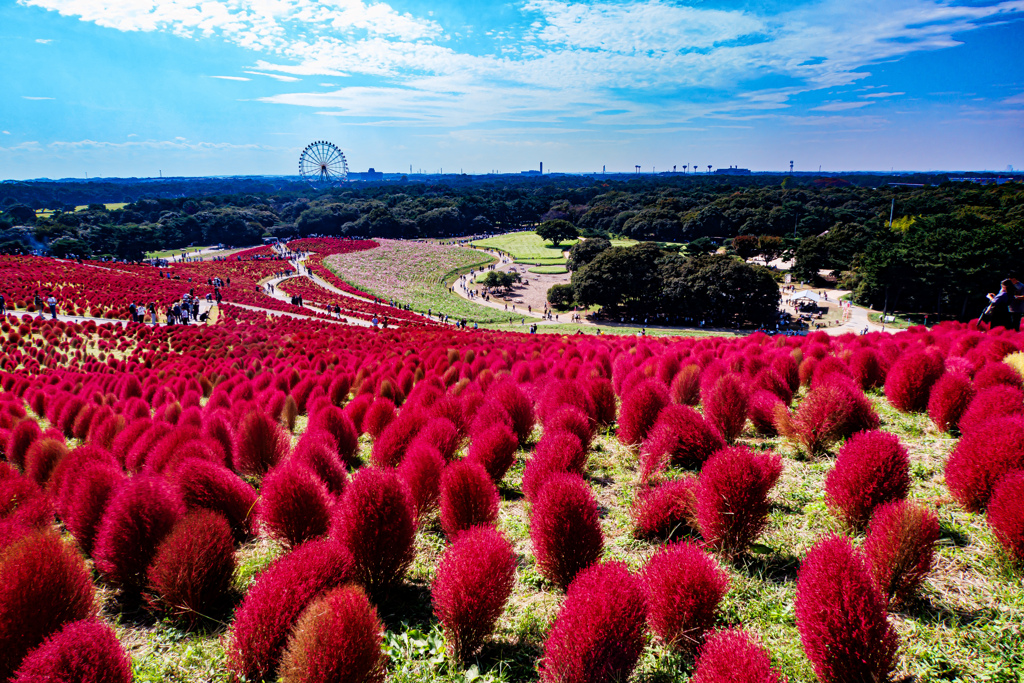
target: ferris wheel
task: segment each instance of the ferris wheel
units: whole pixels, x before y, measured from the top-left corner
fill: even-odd
[[[336,145],[326,141],[317,141],[310,144],[302,151],[299,161],[299,173],[308,182],[315,187],[319,188],[332,186],[347,181],[348,167],[345,155]]]

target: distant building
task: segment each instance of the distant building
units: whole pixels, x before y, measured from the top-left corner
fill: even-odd
[[[750,169],[741,168],[730,166],[730,167],[723,169],[722,168],[716,169],[714,173],[720,175],[751,175]]]
[[[538,170],[528,170],[519,172],[523,175],[541,175],[542,172]]]
[[[372,166],[366,173],[353,172],[349,172],[348,177],[350,181],[354,180],[373,181],[380,181],[384,179],[384,174],[375,170]]]

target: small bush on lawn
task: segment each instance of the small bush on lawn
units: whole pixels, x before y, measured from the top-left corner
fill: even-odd
[[[395,471],[364,467],[356,473],[336,507],[330,534],[353,556],[353,576],[373,596],[381,596],[401,580],[414,558],[415,522],[415,506],[404,484]]]
[[[94,616],[96,609],[93,585],[84,561],[71,544],[65,543],[53,530],[23,532],[0,548],[0,664],[0,680],[9,680],[28,653],[66,624]]]
[[[911,483],[909,457],[896,434],[880,431],[856,433],[840,450],[834,467],[829,473],[825,482],[826,503],[836,516],[853,529],[862,530],[867,524],[875,508],[882,504],[905,498],[909,492]]]
[[[778,455],[769,453],[757,454],[744,446],[722,449],[706,463],[698,479],[696,494],[697,521],[703,537],[709,545],[728,555],[743,553],[767,526],[769,506],[768,493],[778,480],[782,470],[782,462]]]
[[[130,659],[112,629],[107,625],[95,619],[87,619],[67,624],[24,659],[12,681],[18,683],[130,683],[133,679]]]
[[[729,589],[728,575],[711,556],[690,543],[676,543],[661,548],[648,560],[640,579],[646,595],[648,624],[655,635],[673,650],[692,653],[703,640],[704,634],[713,626],[719,603]]]
[[[348,551],[332,540],[318,540],[301,545],[271,564],[257,579],[236,611],[227,651],[228,668],[233,681],[257,681],[272,677],[276,673],[281,655],[294,624],[309,603],[330,589],[343,585],[353,579],[352,558]]]
[[[299,618],[281,661],[280,673],[282,683],[317,683],[331,681],[343,681],[347,683],[383,683],[386,677],[385,667],[387,660],[382,648],[384,630],[375,610],[362,590],[355,586],[343,586],[332,590],[310,604]]]
[[[694,673],[690,679],[691,683],[781,683],[786,680],[772,665],[769,653],[754,635],[740,628],[719,631],[709,636],[699,652]]]
[[[540,678],[545,683],[616,683],[626,680],[634,669],[643,650],[646,612],[644,595],[636,579],[631,576],[624,563],[614,562],[595,565],[580,573],[572,583],[545,643]]]
[[[988,521],[996,538],[1013,560],[1020,564],[1024,564],[1024,495],[1024,470],[1018,470],[1003,477],[995,487],[987,512]]]
[[[822,683],[844,683],[848,681],[888,681],[894,670],[898,646],[898,636],[887,618],[885,599],[872,580],[866,559],[845,537],[833,536],[816,543],[802,563],[798,575],[795,605],[797,625],[806,655]]]
[[[939,523],[935,513],[922,505],[904,500],[897,500],[877,507],[872,518],[864,547],[876,585],[883,594],[895,603],[906,603],[911,599],[932,569],[936,544],[939,538]]]
[[[476,653],[502,613],[515,581],[516,559],[512,546],[497,530],[487,527],[475,527],[462,533],[445,552],[438,566],[432,589],[434,612],[442,627],[452,655],[458,660],[465,661]]]
[[[231,528],[227,520],[217,512],[199,509],[188,513],[179,520],[160,544],[147,574],[154,607],[190,627],[205,618],[217,618],[223,611],[235,568],[235,558]]]
[[[464,460],[448,465],[442,473],[440,491],[440,519],[442,527],[449,539],[454,539],[461,532],[476,526],[494,526],[497,520],[500,500],[498,490],[484,468],[476,462]]]
[[[634,537],[644,539],[659,539],[666,540],[684,534],[696,533],[696,497],[697,477],[687,476],[677,480],[667,481],[651,488],[642,490],[638,493],[631,510]]]
[[[565,590],[580,571],[599,560],[603,547],[603,537],[598,516],[597,503],[585,481],[578,474],[558,473],[552,475],[542,487],[533,506],[530,533],[538,569],[543,576]]]

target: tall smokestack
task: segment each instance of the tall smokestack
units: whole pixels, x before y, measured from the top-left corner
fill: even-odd
[[[539,169],[541,174],[543,174],[543,162],[540,162],[540,167]]]

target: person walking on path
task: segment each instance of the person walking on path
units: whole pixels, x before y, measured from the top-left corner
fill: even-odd
[[[5,299],[3,295],[0,295],[0,315],[6,315],[7,312]]]
[[[51,294],[47,300],[47,304],[50,310],[51,318],[55,320],[57,319],[57,313],[56,309],[57,301],[55,297]]]

